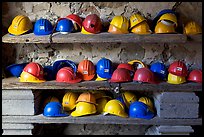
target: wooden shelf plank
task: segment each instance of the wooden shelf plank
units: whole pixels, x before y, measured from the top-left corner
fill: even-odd
[[[81,90],[109,90],[109,85],[107,81],[85,81],[78,83],[73,84],[63,83],[59,83],[54,80],[52,81],[47,81],[43,83],[25,83],[19,82],[19,79],[15,77],[9,77],[11,78],[2,79],[2,89],[62,89]],[[153,91],[166,92],[164,91],[173,92],[179,92],[179,91],[183,92],[202,91],[202,84],[190,82],[177,85],[173,84],[170,84],[166,82],[163,82],[159,84],[155,84],[143,83],[142,84],[134,82],[129,82],[127,83],[121,83],[121,90],[127,90],[146,91]],[[115,83],[110,84],[114,87],[118,85]]]
[[[194,119],[166,119],[157,117],[157,116],[149,120],[136,118],[124,118],[112,115],[108,115],[104,116],[102,114],[98,115],[93,115],[78,117],[72,117],[71,115],[64,117],[46,117],[41,114],[40,115],[30,116],[2,116],[2,123],[40,123],[44,124],[51,123],[65,123],[84,124],[115,124],[134,125],[202,125],[202,118]]]
[[[81,34],[80,32],[74,33],[70,33],[65,35],[61,34],[57,32],[53,34],[53,38],[52,39],[53,43],[108,43],[114,43],[112,42],[119,43],[185,43],[187,40],[187,36],[182,34],[153,34],[139,35],[131,33],[127,34],[113,34],[106,32],[101,33],[92,35],[93,34],[89,35]],[[9,34],[4,35],[2,38],[2,42],[7,43],[49,43],[50,41],[49,39],[49,35],[43,36],[37,36],[33,34],[35,33],[29,33],[31,34],[27,34],[18,36],[12,36]]]

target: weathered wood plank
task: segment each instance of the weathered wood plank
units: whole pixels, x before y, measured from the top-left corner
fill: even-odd
[[[14,77],[9,77],[11,78],[2,79],[2,89],[63,89],[82,90],[109,90],[109,85],[107,81],[85,81],[78,83],[72,84],[64,83],[60,83],[53,80],[54,81],[47,81],[43,83],[25,83],[19,82],[19,79]],[[163,82],[159,84],[155,84],[143,83],[142,84],[134,82],[129,82],[127,83],[122,83],[121,86],[121,90],[126,90],[145,91],[151,91],[166,92],[164,91],[172,92],[176,91],[177,92],[181,91],[183,92],[202,91],[202,84],[195,83],[191,82],[177,85],[166,83],[168,82]],[[112,85],[115,86],[115,84]]]
[[[64,117],[46,117],[41,114],[42,115],[28,116],[2,116],[2,123],[40,123],[44,124],[53,123],[65,123],[84,124],[121,124],[126,125],[128,124],[135,125],[178,125],[182,126],[183,125],[202,125],[202,118],[194,119],[166,119],[157,117],[153,117],[155,118],[149,120],[136,118],[124,118],[116,116],[110,115],[103,116],[102,114],[100,115],[94,115],[79,117],[74,117],[70,116]]]
[[[53,43],[108,43],[106,42],[114,43],[112,42],[119,43],[167,43],[185,43],[187,40],[187,36],[182,34],[155,34],[139,35],[131,33],[127,34],[113,34],[106,32],[104,32],[99,34],[89,35],[82,34],[79,32],[75,33],[71,33],[64,35],[59,33],[59,32],[55,32],[57,33],[54,33],[52,39]],[[48,43],[50,42],[49,35],[43,36],[37,36],[33,34],[35,33],[29,33],[31,34],[27,34],[19,36],[12,36],[9,34],[4,35],[2,38],[2,42],[7,43]]]

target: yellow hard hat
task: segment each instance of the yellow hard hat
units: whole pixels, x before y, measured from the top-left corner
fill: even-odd
[[[11,25],[9,26],[8,31],[10,34],[16,35],[20,35],[27,32],[33,28],[32,22],[30,20],[27,16],[21,15],[17,15],[19,16],[16,16],[13,20]]]
[[[72,116],[76,117],[81,116],[93,114],[97,112],[96,107],[94,104],[85,102],[80,102],[76,104],[76,108],[75,111],[72,112],[71,115]]]
[[[150,110],[150,111],[154,112],[154,106],[151,100],[149,99],[151,98],[145,97],[140,97],[138,101],[142,102],[148,106]]]
[[[116,34],[124,34],[120,29],[111,24],[110,25],[108,31],[109,33]]]
[[[171,84],[181,84],[186,82],[186,78],[182,76],[177,76],[173,74],[169,73],[168,75],[168,79],[167,82]]]
[[[105,107],[106,103],[111,99],[108,97],[103,97],[96,100],[96,101],[98,105],[96,107],[98,113],[103,113],[103,111]]]
[[[95,33],[91,33],[85,30],[83,26],[82,25],[81,33],[84,34],[93,34]]]
[[[166,13],[162,15],[157,22],[158,23],[162,20],[170,21],[174,23],[175,23],[175,27],[177,27],[178,26],[177,19],[176,15],[171,13]]]
[[[136,25],[146,20],[144,17],[139,14],[133,14],[132,16],[131,14],[130,21],[130,29]]]
[[[97,77],[95,81],[104,81],[108,79],[102,78],[97,74]]]
[[[110,114],[122,117],[128,117],[128,115],[125,111],[125,109],[123,105],[119,100],[113,99],[111,100],[109,100],[106,104],[104,109],[103,112],[104,115],[109,114]]]
[[[133,65],[134,63],[138,63],[142,66],[139,68],[143,67],[147,68],[148,66],[141,61],[139,60],[134,60],[130,61],[127,63]],[[139,69],[138,67],[137,69]]]
[[[45,82],[45,80],[41,80],[31,74],[27,72],[23,71],[20,76],[20,82],[29,82],[36,83]]]
[[[189,21],[184,27],[184,32],[182,33],[189,35],[194,34],[192,35],[197,34],[198,34],[202,33],[202,29],[201,26],[194,21]]]
[[[96,100],[94,95],[90,92],[84,92],[82,93],[81,93],[76,101],[76,103],[81,102],[83,102],[92,103],[96,105]]]
[[[157,23],[157,24],[155,28],[155,33],[159,33],[157,34],[162,33],[176,33],[175,28],[172,24],[166,21],[162,20],[161,22]]]
[[[137,98],[135,94],[131,92],[127,91],[126,91],[122,93],[122,96],[126,106],[129,108],[130,104],[138,100],[137,99]]]
[[[112,25],[116,27],[123,33],[129,33],[128,29],[129,27],[129,22],[127,18],[123,16],[119,15],[121,16],[114,16],[111,22],[110,21],[110,25]]]
[[[151,34],[151,30],[150,30],[149,26],[146,21],[144,21],[140,23],[135,26],[131,29],[131,33],[132,32],[136,34]]]
[[[76,100],[77,100],[79,95],[77,94],[79,93],[70,92],[68,92],[63,96],[62,105],[65,111],[69,111],[74,109],[76,105]]]
[[[52,102],[60,102],[58,98],[54,96],[48,96],[44,101],[43,105],[43,109],[45,107],[47,103]]]

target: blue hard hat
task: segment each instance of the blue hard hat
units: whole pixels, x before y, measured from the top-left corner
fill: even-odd
[[[154,63],[150,66],[150,70],[159,78],[163,80],[165,80],[167,76],[168,72],[167,68],[166,67],[163,63],[157,62],[155,63]]]
[[[51,102],[47,103],[44,109],[43,115],[49,117],[59,117],[68,116],[68,114],[64,111],[62,106],[61,103],[57,102]]]
[[[43,69],[44,73],[44,77],[46,81],[52,80],[56,79],[54,77],[53,71],[53,67],[51,66],[44,66]]]
[[[46,19],[41,19],[43,18],[40,19],[35,22],[34,29],[34,34],[37,35],[48,35],[52,33],[53,29],[53,27],[50,21]]]
[[[73,32],[71,31],[73,30],[74,26],[71,20],[64,18],[63,18],[59,19],[59,21],[57,23],[56,31],[63,33],[61,34],[65,33],[65,34],[69,32]]]
[[[122,97],[123,96],[120,96],[115,99],[118,100],[125,106],[126,106],[124,101]]]
[[[129,109],[129,117],[134,118],[138,118],[149,119],[153,118],[154,114],[154,113],[149,110],[148,106],[144,103],[139,101],[134,101],[136,102],[131,103]]]
[[[110,60],[106,58],[102,58],[97,62],[96,67],[96,73],[102,78],[110,79],[112,76],[113,72],[113,68],[111,60]]]
[[[14,64],[7,66],[6,70],[13,76],[17,77],[21,77],[20,76],[24,68],[28,63],[23,63],[19,64]]]

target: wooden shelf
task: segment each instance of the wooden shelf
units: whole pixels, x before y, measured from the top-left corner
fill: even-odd
[[[101,33],[92,35],[86,35],[79,32],[75,33],[70,33],[65,35],[61,34],[57,32],[53,34],[53,38],[52,39],[53,43],[185,43],[187,40],[187,36],[182,34],[153,34],[139,35],[131,33],[127,34],[113,34],[106,32]],[[35,33],[31,33],[27,34],[18,36],[12,36],[9,34],[4,35],[2,38],[2,42],[7,43],[50,43],[49,36],[50,35],[42,36],[37,36],[33,34]],[[200,37],[192,39],[194,40],[200,38],[202,39],[201,35]]]
[[[166,119],[157,117],[157,116],[149,120],[136,118],[124,118],[112,115],[107,115],[105,116],[101,114],[99,115],[93,115],[78,117],[72,117],[71,115],[64,117],[46,117],[41,114],[40,115],[30,116],[2,116],[2,123],[40,123],[44,124],[49,123],[65,123],[84,124],[114,124],[133,125],[202,125],[202,118],[194,119]]]
[[[9,77],[11,78],[2,79],[2,89],[62,89],[81,90],[109,90],[109,85],[107,81],[83,81],[79,83],[72,84],[64,83],[59,83],[54,80],[52,81],[48,81],[41,83],[25,83],[19,82],[19,79],[15,77]],[[202,91],[202,84],[194,83],[192,82],[180,84],[179,85],[171,84],[164,82],[157,84],[142,83],[142,84],[134,82],[129,82],[127,83],[121,83],[121,90],[126,90],[145,91],[153,91],[166,92],[164,91],[173,92],[180,92],[178,91],[185,92],[198,91]],[[115,83],[110,84],[114,87],[118,85]]]

